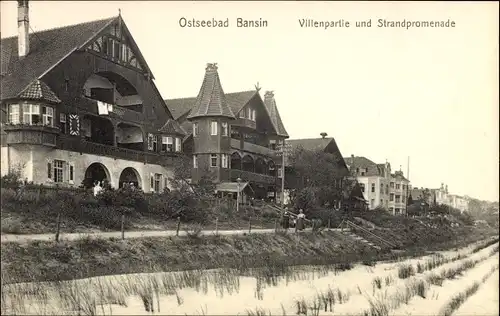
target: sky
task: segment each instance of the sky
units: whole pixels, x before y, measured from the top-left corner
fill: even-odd
[[[273,90],[282,119],[291,138],[314,138],[325,132],[335,139],[343,156],[364,156],[377,163],[390,162],[393,170],[401,169],[407,174],[409,157],[409,178],[413,186],[436,188],[442,183],[448,184],[450,193],[498,201],[499,149],[498,2],[202,2],[120,1],[98,2],[30,1],[30,26],[35,31],[84,22],[118,15],[119,10],[155,77],[155,82],[164,99],[196,96],[200,88],[206,63],[216,62],[225,93],[254,89],[258,81],[262,93],[267,90]],[[449,19],[455,21],[455,28],[375,28],[377,19],[431,21]],[[1,37],[17,35],[17,2],[1,1]],[[183,17],[190,19],[230,19],[230,28],[181,28],[178,22]],[[351,28],[301,28],[299,22],[302,18],[320,20],[350,20]],[[237,28],[235,22],[238,17],[251,20],[262,19],[269,21],[267,28]],[[355,21],[372,20],[372,28],[353,28]]]

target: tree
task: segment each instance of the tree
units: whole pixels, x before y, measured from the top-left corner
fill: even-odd
[[[292,190],[291,198],[293,203],[299,208],[307,209],[316,206],[335,206],[336,201],[341,201],[349,197],[348,188],[352,188],[349,172],[345,166],[343,158],[320,150],[307,150],[299,147],[292,151],[290,155],[289,160],[293,174],[295,186]]]

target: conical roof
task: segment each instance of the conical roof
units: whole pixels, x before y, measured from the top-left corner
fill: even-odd
[[[281,136],[285,137],[289,137],[288,133],[287,133],[279,113],[274,97],[274,93],[271,91],[267,91],[265,94],[264,102],[269,113],[272,122],[275,128],[278,135]]]
[[[225,117],[235,119],[235,117],[231,109],[226,100],[217,70],[218,68],[216,63],[208,63],[206,69],[205,76],[199,93],[191,111],[187,119],[191,119],[199,117]]]
[[[43,81],[36,79],[21,92],[17,97],[24,99],[37,100],[46,101],[54,103],[60,103],[61,101],[56,95]]]

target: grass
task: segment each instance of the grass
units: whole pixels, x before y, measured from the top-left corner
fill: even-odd
[[[478,281],[476,281],[462,292],[452,297],[450,301],[444,306],[439,315],[442,316],[450,316],[471,296],[476,293],[479,288],[481,284],[485,283],[488,278],[498,269],[498,265],[492,267],[488,273],[484,275],[482,279]]]
[[[398,267],[398,277],[401,279],[405,279],[415,275],[415,271],[412,265],[410,264],[403,264]]]

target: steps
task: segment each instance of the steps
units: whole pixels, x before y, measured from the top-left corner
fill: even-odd
[[[362,242],[378,250],[381,250],[382,248],[380,246],[376,245],[360,236],[356,234],[351,231],[344,230],[343,232],[345,235],[350,237],[360,242]]]

